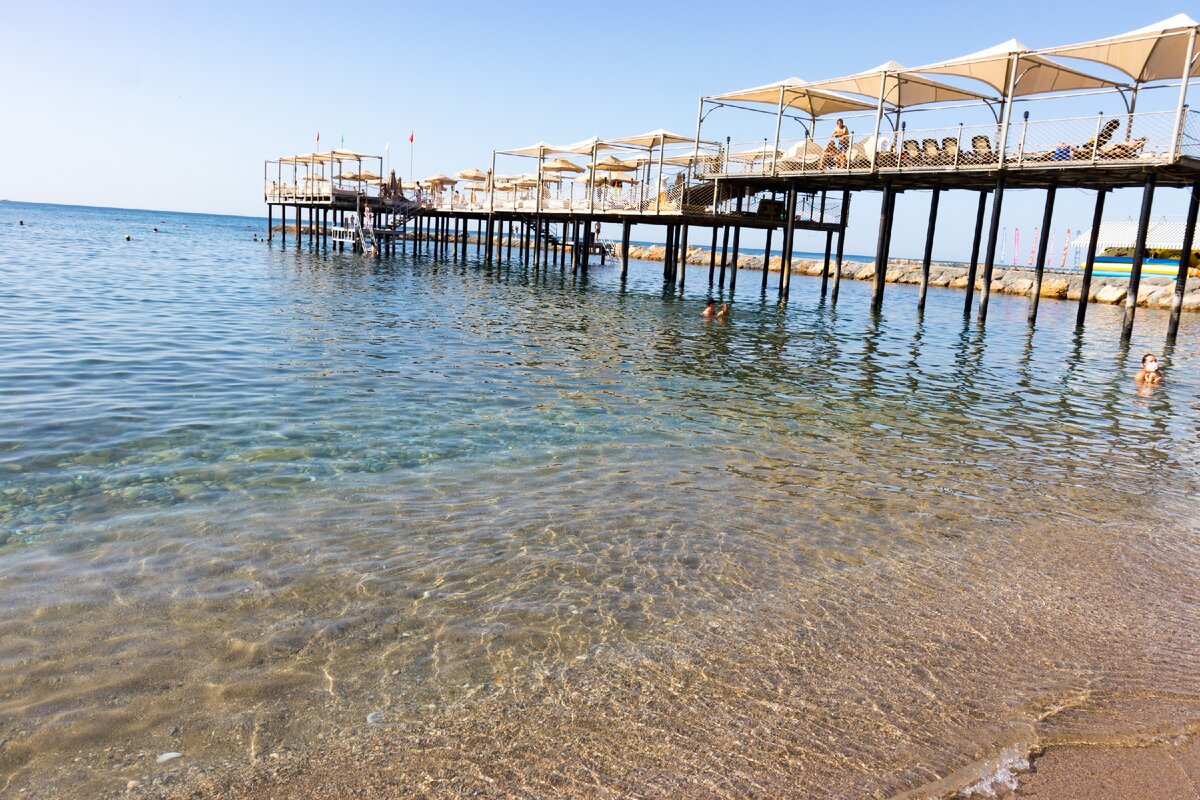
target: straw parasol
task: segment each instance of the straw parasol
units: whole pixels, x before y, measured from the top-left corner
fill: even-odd
[[[577,174],[585,172],[585,168],[562,158],[556,158],[543,164],[542,167],[542,172],[565,173],[570,173]]]
[[[461,180],[468,181],[479,182],[486,181],[487,177],[486,173],[476,168],[470,168],[456,173],[456,177]]]
[[[458,181],[441,173],[438,173],[424,180],[423,183],[432,186],[450,186],[456,184]]]
[[[632,171],[637,169],[637,165],[610,156],[596,163],[595,167],[597,171],[622,172]]]

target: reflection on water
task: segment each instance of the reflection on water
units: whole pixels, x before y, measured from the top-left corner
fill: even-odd
[[[1130,380],[1142,350],[1158,348],[1166,318],[1143,310],[1132,350],[1118,348],[1119,310],[1098,306],[1080,335],[1071,305],[1046,302],[1032,332],[1020,298],[994,297],[987,329],[962,320],[959,292],[932,290],[924,320],[915,315],[916,289],[890,286],[884,316],[870,318],[867,285],[846,281],[837,307],[816,301],[818,281],[799,278],[786,308],[745,280],[728,324],[701,321],[707,269],[697,269],[683,297],[661,284],[661,265],[635,265],[625,287],[610,266],[583,278],[522,267],[405,257],[381,261],[254,244],[245,220],[102,210],[0,205],[0,737],[0,791],[120,793],[129,779],[197,782],[303,750],[309,787],[336,773],[338,754],[367,739],[391,742],[389,781],[414,789],[437,773],[445,796],[500,787],[541,793],[738,796],[784,794],[889,795],[945,779],[963,784],[1053,738],[1169,736],[1200,718],[1194,589],[1199,357],[1190,319],[1174,352],[1162,354],[1168,382],[1141,395]],[[185,758],[155,766],[165,750]]]

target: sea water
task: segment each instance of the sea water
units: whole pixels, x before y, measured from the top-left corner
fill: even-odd
[[[406,253],[382,258],[256,241],[263,219],[1,203],[0,232],[0,795],[30,797],[119,795],[130,779],[184,787],[299,754],[312,761],[384,736],[400,783],[443,775],[446,797],[470,792],[658,796],[889,796],[935,786],[1003,786],[1036,744],[1081,737],[1133,742],[1173,737],[1200,718],[1196,577],[1200,418],[1200,319],[1185,317],[1178,345],[1163,351],[1164,314],[1141,309],[1132,346],[1119,345],[1120,308],[1092,306],[1085,330],[1074,330],[1074,304],[1043,300],[1036,329],[1026,326],[1026,298],[993,296],[986,327],[963,315],[961,292],[933,288],[922,319],[913,286],[888,286],[882,315],[869,314],[869,284],[843,280],[837,306],[819,298],[819,280],[795,276],[788,304],[746,271],[732,299],[707,283],[707,268],[690,268],[684,293],[663,285],[660,264],[633,262],[625,284],[611,261],[581,274],[512,262]],[[1131,381],[1143,351],[1157,351],[1167,380],[1145,391]],[[727,323],[700,318],[708,296],[733,302]]]

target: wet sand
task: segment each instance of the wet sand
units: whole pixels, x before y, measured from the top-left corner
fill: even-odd
[[[1147,747],[1065,746],[1049,748],[1033,762],[1032,770],[1021,778],[1016,797],[1044,800],[1193,800],[1200,796],[1200,740],[1194,738],[1175,746],[1161,745]]]
[[[402,768],[406,759],[395,755],[396,739],[383,738],[341,751],[335,756],[269,758],[263,765],[229,781],[194,776],[186,786],[172,788],[132,786],[128,794],[135,797],[246,800],[265,800],[282,796],[296,799],[338,797],[374,798],[475,796],[492,797],[514,796],[502,782],[506,770],[498,764],[469,775],[435,769],[415,775]],[[1200,738],[1176,744],[1141,747],[1085,746],[1052,746],[1034,757],[1028,771],[1018,776],[1016,792],[998,784],[986,792],[916,795],[934,797],[996,796],[1045,800],[1193,800],[1200,796]],[[624,784],[604,785],[604,773],[592,771],[586,764],[564,765],[535,792],[521,792],[517,796],[621,797],[644,796],[638,788]],[[713,785],[699,775],[680,771],[676,776],[677,797],[727,797],[721,786]],[[735,793],[739,796],[762,797],[789,796],[765,790]]]

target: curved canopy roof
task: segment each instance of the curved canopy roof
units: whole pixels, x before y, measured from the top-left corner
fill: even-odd
[[[668,144],[683,143],[691,144],[695,142],[695,136],[687,136],[670,132],[663,129],[658,129],[633,136],[604,140],[608,144],[628,145],[640,147],[653,148]]]
[[[1111,66],[1129,75],[1136,83],[1182,78],[1189,39],[1200,23],[1182,13],[1151,25],[1113,37],[1047,49],[1039,52],[1093,61]],[[1194,53],[1189,76],[1200,78],[1200,53]]]
[[[791,77],[775,83],[703,98],[708,101],[758,103],[778,106],[782,94],[786,108],[792,108],[803,111],[813,117],[849,111],[874,110],[876,104],[832,92],[808,88],[808,83],[797,77]]]
[[[909,70],[893,59],[872,69],[844,77],[813,82],[808,84],[808,88],[846,92],[871,97],[877,100],[882,95],[885,104],[900,108],[926,104],[960,100],[994,100],[999,98],[949,85],[918,74]]]
[[[974,53],[921,67],[913,68],[912,72],[952,75],[970,78],[984,83],[1003,95],[1007,92],[1014,55],[1018,56],[1014,97],[1061,91],[1118,87],[1122,84],[1080,71],[1033,53],[1023,44],[1014,38],[996,45]]]
[[[593,151],[600,152],[607,150],[628,150],[632,147],[618,143],[613,140],[606,141],[594,136],[582,141],[563,145],[555,145],[544,142],[520,148],[497,151],[504,154],[513,155],[542,156],[555,155],[590,155]],[[694,137],[684,139],[686,141],[694,141]]]

